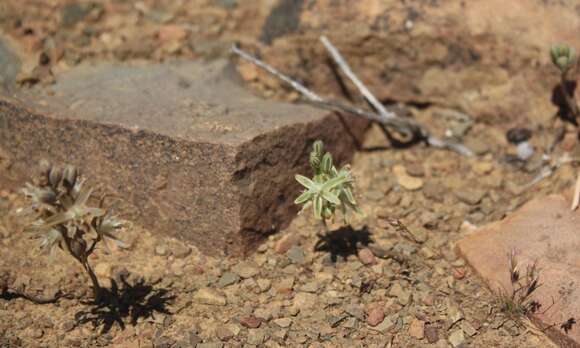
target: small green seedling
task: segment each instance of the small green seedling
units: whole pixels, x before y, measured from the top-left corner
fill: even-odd
[[[338,207],[341,211],[346,225],[348,222],[347,218],[349,209],[359,213],[360,212],[353,194],[353,181],[349,166],[346,166],[339,170],[334,166],[331,154],[324,151],[324,145],[322,141],[318,140],[313,145],[313,149],[310,155],[309,162],[314,172],[314,176],[310,179],[301,175],[294,176],[298,182],[307,189],[295,200],[295,204],[303,204],[303,210],[312,206],[314,216],[317,220],[321,220],[326,229],[326,221],[333,218]]]
[[[560,69],[563,74],[567,73],[571,68],[575,66],[577,57],[575,49],[565,44],[557,44],[552,46],[550,53],[553,64]]]
[[[101,197],[98,207],[90,207],[89,202],[93,189],[87,186],[75,167],[69,165],[63,168],[59,168],[43,161],[40,178],[33,184],[27,183],[23,191],[32,204],[27,210],[33,214],[33,222],[25,229],[35,234],[41,239],[40,248],[48,251],[52,255],[57,248],[64,250],[80,263],[89,276],[92,282],[94,298],[97,303],[100,299],[101,289],[98,280],[88,261],[89,257],[101,241],[108,252],[107,240],[111,240],[123,247],[123,243],[114,237],[113,232],[123,226],[121,222],[112,216],[109,209],[104,208],[105,196]]]

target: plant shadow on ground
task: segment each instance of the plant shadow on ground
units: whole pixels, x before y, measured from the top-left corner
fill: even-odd
[[[566,97],[564,95],[562,91],[561,82],[553,88],[552,92],[551,101],[558,109],[556,116],[562,120],[570,123],[578,127],[578,122],[576,118],[566,101]],[[575,93],[577,86],[577,81],[566,81],[566,90],[570,91],[571,95],[575,95]]]
[[[366,225],[360,229],[356,230],[349,226],[345,226],[325,234],[318,234],[318,240],[315,245],[314,250],[317,251],[330,252],[330,257],[332,262],[336,262],[340,258],[344,260],[351,255],[357,255],[358,249],[361,247],[365,247],[373,242],[370,231]]]
[[[78,324],[83,324],[90,323],[95,327],[102,327],[101,333],[107,333],[116,322],[123,331],[125,328],[125,320],[132,325],[136,325],[139,318],[148,318],[153,317],[155,313],[172,314],[166,307],[174,302],[175,296],[170,294],[168,289],[154,289],[153,286],[146,284],[144,280],[139,280],[133,285],[129,284],[124,277],[120,277],[121,286],[120,288],[115,280],[111,280],[111,289],[102,288],[102,299],[96,303],[92,303],[92,308],[76,313],[75,318]]]

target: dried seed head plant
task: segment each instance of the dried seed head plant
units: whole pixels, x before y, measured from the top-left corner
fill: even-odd
[[[502,311],[507,314],[513,316],[525,316],[535,312],[540,308],[541,304],[532,298],[535,291],[541,286],[539,276],[540,272],[536,261],[526,267],[525,274],[521,274],[518,262],[516,249],[513,249],[508,255],[508,267],[510,275],[511,293],[504,290],[499,292],[499,305]]]
[[[77,168],[70,165],[60,168],[43,160],[40,174],[33,184],[27,183],[23,191],[31,204],[25,211],[32,215],[32,222],[26,227],[26,231],[33,233],[40,239],[40,246],[42,250],[47,250],[52,257],[57,248],[65,251],[80,263],[91,279],[95,303],[101,299],[101,288],[94,272],[88,261],[89,256],[93,253],[98,245],[103,244],[106,252],[110,251],[108,244],[109,240],[117,243],[120,247],[124,247],[123,243],[115,237],[114,232],[125,225],[111,214],[110,209],[106,208],[104,195],[99,199],[97,208],[89,205],[92,197],[93,189],[86,184],[86,180],[81,177]]]
[[[339,170],[334,166],[331,153],[324,151],[324,145],[322,141],[318,140],[314,142],[312,152],[310,153],[309,162],[314,172],[314,176],[310,179],[301,175],[294,176],[298,182],[306,188],[303,192],[295,201],[295,204],[303,204],[303,210],[312,206],[314,216],[317,220],[321,220],[326,230],[326,220],[334,218],[337,207],[341,210],[345,224],[348,224],[348,212],[351,210],[361,213],[353,194],[353,179],[348,165]]]

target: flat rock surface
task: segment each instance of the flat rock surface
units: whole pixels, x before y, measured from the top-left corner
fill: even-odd
[[[381,100],[429,103],[455,108],[482,119],[502,121],[508,115],[538,123],[547,122],[557,109],[549,94],[558,83],[559,77],[549,58],[549,46],[560,41],[579,48],[580,17],[576,1],[505,1],[501,0],[457,1],[360,1],[355,4],[350,0],[320,1],[200,1],[194,6],[170,1],[158,6],[106,0],[79,5],[69,1],[2,1],[1,29],[22,43],[27,52],[35,57],[44,52],[51,60],[45,64],[56,71],[93,59],[112,59],[120,61],[139,59],[158,60],[168,56],[185,58],[200,57],[213,59],[228,56],[232,42],[238,42],[281,70],[301,80],[321,94],[340,93],[332,69],[327,63],[328,56],[319,41],[320,34],[324,32],[341,51],[355,72]],[[287,96],[288,92],[280,82],[244,63],[244,78],[269,95]],[[40,80],[50,79],[50,74],[40,75]]]
[[[250,251],[261,239],[287,225],[299,209],[292,203],[300,189],[294,178],[295,174],[308,172],[308,154],[313,141],[322,138],[338,163],[348,160],[356,149],[355,138],[363,135],[368,125],[364,119],[345,118],[307,106],[260,99],[244,89],[243,83],[233,68],[224,59],[212,62],[177,62],[161,64],[80,66],[56,77],[56,84],[46,88],[20,89],[10,96],[0,98],[0,154],[9,171],[0,172],[0,179],[6,177],[17,185],[28,179],[42,158],[59,165],[69,163],[79,167],[92,182],[104,185],[107,191],[121,197],[127,217],[158,232],[192,242],[208,254],[241,254]]]
[[[15,83],[17,76],[21,66],[21,62],[18,56],[14,51],[8,42],[7,42],[0,36],[0,89],[9,89],[13,87]]]
[[[479,275],[484,278],[492,290],[497,292],[501,289],[511,289],[508,267],[508,254],[514,247],[518,252],[518,261],[523,273],[526,266],[537,260],[540,267],[540,288],[534,293],[534,297],[542,306],[538,314],[533,315],[533,319],[542,327],[554,326],[548,330],[554,340],[564,346],[580,346],[580,330],[574,325],[567,335],[560,329],[560,325],[570,318],[577,318],[580,313],[580,252],[580,234],[577,229],[580,222],[580,212],[570,212],[570,200],[560,195],[551,195],[534,199],[505,219],[477,230],[473,234],[458,242],[458,249]],[[552,299],[556,302],[551,306]]]
[[[62,74],[55,85],[43,90],[34,89],[30,92],[21,92],[16,95],[52,117],[63,119],[70,118],[117,125],[137,131],[146,130],[172,137],[191,141],[235,145],[250,140],[268,131],[325,116],[326,112],[309,107],[260,99],[249,93],[243,86],[243,81],[237,79],[237,72],[224,60],[208,63],[177,62],[170,64],[155,64],[136,66],[114,64],[86,65]]]

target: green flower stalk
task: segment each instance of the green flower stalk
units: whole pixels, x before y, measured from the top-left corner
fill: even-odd
[[[337,208],[341,210],[345,224],[348,223],[347,217],[350,210],[360,213],[353,192],[353,180],[348,165],[339,170],[334,166],[332,156],[329,152],[324,153],[324,145],[322,141],[318,140],[313,144],[313,149],[309,157],[309,162],[315,174],[311,179],[301,175],[296,175],[295,178],[305,189],[301,195],[296,199],[294,203],[303,205],[303,211],[311,206],[315,218],[321,221],[326,227],[326,220],[334,218]]]
[[[553,64],[560,69],[562,73],[567,73],[571,68],[575,66],[577,57],[575,49],[565,44],[557,44],[552,46],[550,53],[551,59]]]

